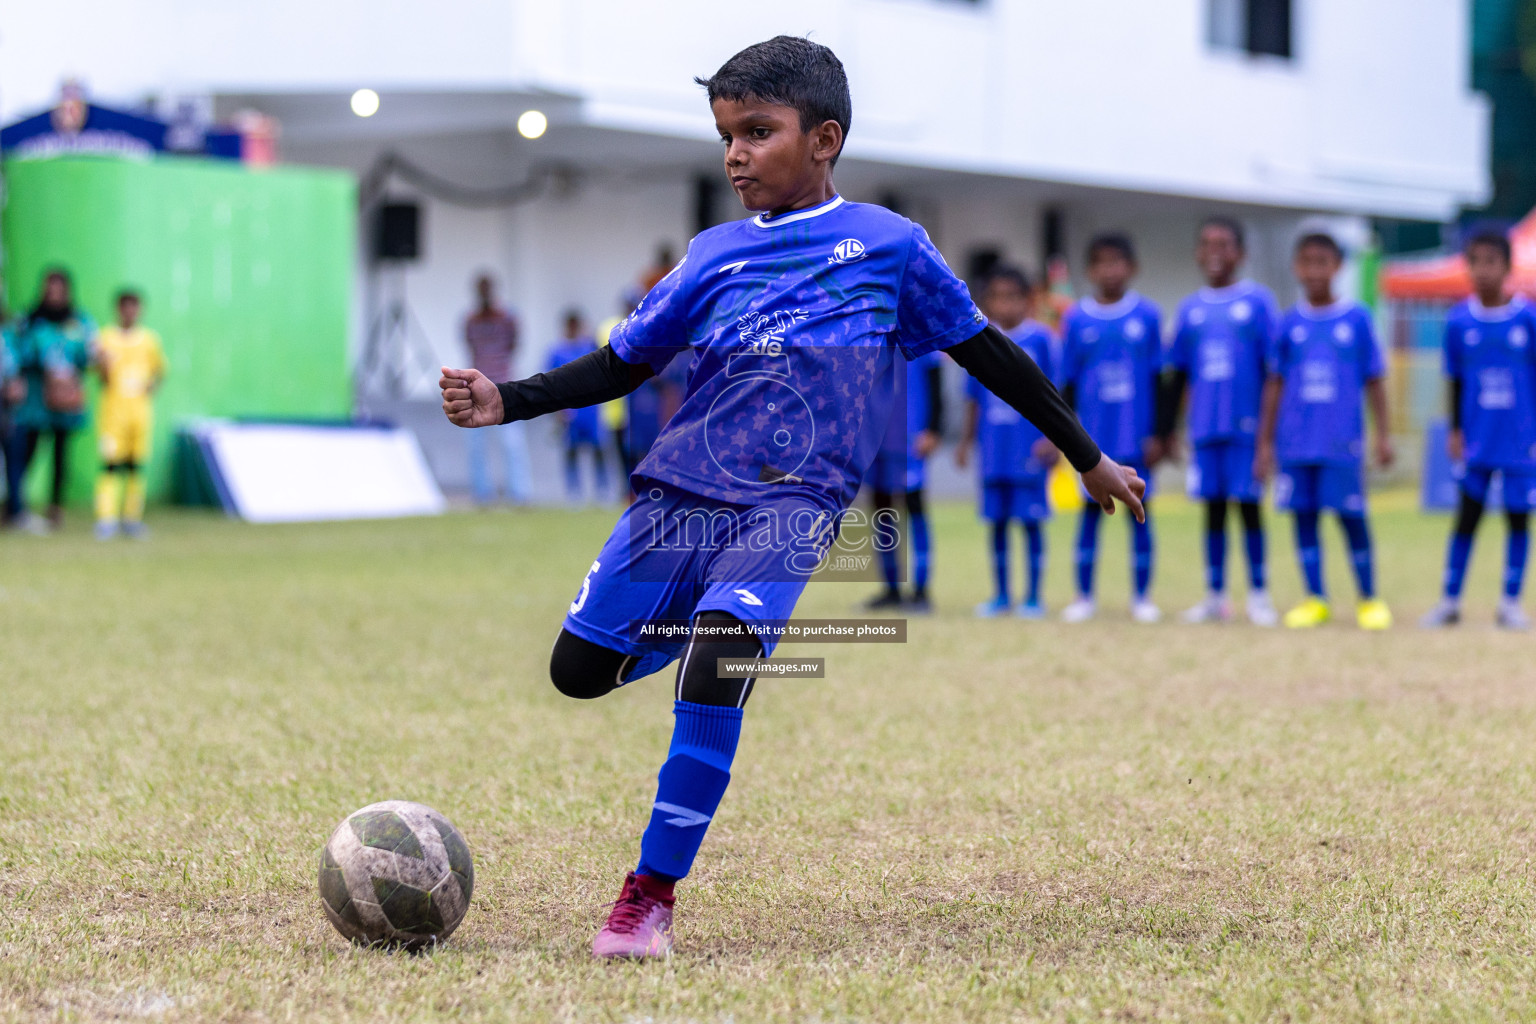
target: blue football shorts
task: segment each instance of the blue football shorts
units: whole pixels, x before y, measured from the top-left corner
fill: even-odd
[[[986,480],[982,486],[981,518],[994,524],[1016,519],[1025,522],[1042,522],[1050,519],[1051,511],[1047,493],[1047,477],[1041,476],[1015,480]]]
[[[1467,466],[1459,470],[1457,481],[1462,493],[1481,504],[1487,503],[1493,475],[1498,472],[1502,477],[1502,507],[1508,512],[1529,513],[1536,504],[1536,471],[1478,466]]]
[[[1293,512],[1314,512],[1329,509],[1342,513],[1363,514],[1366,510],[1362,463],[1356,461],[1344,463],[1324,463],[1290,464],[1282,466],[1275,483],[1275,499],[1278,507]]]
[[[627,508],[583,580],[564,621],[564,628],[582,638],[636,658],[623,677],[626,682],[657,672],[680,655],[689,640],[686,634],[660,636],[647,623],[685,623],[704,611],[726,611],[749,625],[787,620],[835,536],[836,513],[803,494],[791,494],[756,505],[738,505],[690,493],[668,485],[638,479],[637,500]],[[759,634],[766,658],[775,649],[777,638],[771,631]]]
[[[1242,502],[1259,502],[1263,495],[1263,485],[1254,475],[1255,441],[1247,438],[1200,443],[1194,446],[1187,474],[1188,495],[1192,498],[1202,500],[1227,499]]]
[[[926,460],[903,452],[881,452],[877,453],[865,480],[872,489],[886,493],[896,494],[923,489],[925,485]]]

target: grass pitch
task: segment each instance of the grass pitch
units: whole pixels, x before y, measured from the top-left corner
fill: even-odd
[[[1490,629],[1502,530],[1486,526],[1469,592],[1472,623],[1455,633],[1422,634],[1408,623],[1434,599],[1448,522],[1419,516],[1406,493],[1376,500],[1381,588],[1403,621],[1389,636],[1358,633],[1337,527],[1325,526],[1341,623],[1307,635],[1233,627],[1133,626],[1124,617],[1124,524],[1104,530],[1103,619],[1084,627],[971,619],[987,588],[982,529],[965,505],[936,509],[938,616],[913,622],[906,646],[786,646],[784,653],[827,657],[827,680],[762,683],[752,700],[733,784],[678,903],[678,954],[667,964],[593,964],[587,946],[635,852],[670,729],[670,677],[650,679],[595,703],[565,701],[545,681],[546,657],[562,614],[613,519],[612,511],[460,514],[436,520],[255,528],[201,515],[162,514],[152,543],[96,545],[81,528],[49,540],[0,536],[0,1019],[737,1021],[1288,1020],[1510,1020],[1536,1016],[1532,803],[1536,785],[1536,640]],[[355,807],[392,796],[424,801],[450,815],[472,843],[479,871],[473,908],[449,947],[425,958],[351,950],[326,924],[315,896],[315,855],[333,825]],[[1201,594],[1197,512],[1171,498],[1159,502],[1159,599],[1175,613]],[[808,590],[799,615],[844,616],[867,588],[829,583]],[[1298,596],[1287,523],[1274,522],[1271,569],[1282,605]],[[1068,598],[1070,522],[1053,526],[1051,600]]]

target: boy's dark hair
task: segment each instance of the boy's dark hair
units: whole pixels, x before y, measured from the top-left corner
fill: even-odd
[[[722,99],[738,102],[753,97],[766,102],[792,107],[798,112],[802,132],[808,132],[825,121],[832,120],[840,125],[845,141],[851,126],[851,99],[843,65],[830,48],[801,37],[781,35],[744,49],[727,60],[711,78],[695,78],[696,83],[705,87],[710,103]]]
[[[1013,284],[1026,295],[1030,294],[1032,290],[1027,274],[1019,267],[1009,264],[997,264],[984,276],[981,283],[983,292],[996,282],[1007,282]]]
[[[1095,235],[1090,241],[1087,247],[1087,261],[1091,266],[1102,252],[1115,252],[1131,264],[1137,263],[1133,244],[1129,236],[1122,232],[1106,232]]]
[[[125,288],[118,291],[116,298],[116,304],[120,306],[126,302],[131,302],[142,304],[142,298],[140,294],[137,290],[130,288]]]
[[[1342,246],[1332,235],[1324,231],[1312,231],[1302,235],[1297,241],[1294,248],[1294,254],[1299,255],[1305,248],[1316,246],[1328,249],[1341,263],[1345,255]]]
[[[1232,236],[1239,250],[1246,250],[1245,231],[1241,223],[1233,217],[1219,214],[1208,216],[1201,222],[1199,230],[1202,234],[1206,228],[1215,227],[1228,231]]]
[[[1512,265],[1512,248],[1507,233],[1497,225],[1489,223],[1475,224],[1468,231],[1463,246],[1464,253],[1469,253],[1475,246],[1487,246],[1496,250],[1501,256],[1506,266]]]

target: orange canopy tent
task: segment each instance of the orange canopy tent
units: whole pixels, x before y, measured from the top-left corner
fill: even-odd
[[[1393,299],[1441,300],[1454,301],[1462,298],[1473,291],[1463,255],[1453,255],[1392,261],[1385,266],[1381,279],[1383,295]],[[1513,264],[1510,286],[1514,291],[1536,296],[1536,209],[1510,230]]]

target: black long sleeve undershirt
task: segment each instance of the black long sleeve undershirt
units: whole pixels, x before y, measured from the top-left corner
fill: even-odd
[[[927,393],[927,404],[928,418],[921,428],[937,435],[942,435],[944,420],[943,373],[941,365],[935,364],[927,369],[924,382]]]
[[[1462,430],[1462,414],[1463,382],[1461,376],[1452,376],[1448,378],[1449,394],[1449,413],[1450,429],[1455,430]]]
[[[1074,469],[1084,473],[1095,467],[1102,457],[1101,451],[1083,427],[1069,404],[1045,374],[1024,350],[994,326],[988,325],[981,333],[944,351],[984,386],[1028,419],[1059,449]]]
[[[646,363],[633,364],[623,361],[609,345],[547,372],[522,380],[497,384],[503,403],[503,423],[530,419],[552,412],[601,404],[631,394],[656,372]]]
[[[1188,381],[1188,372],[1181,370],[1169,369],[1160,375],[1157,382],[1154,423],[1154,437],[1166,438],[1172,435],[1177,427],[1178,419]]]
[[[1078,471],[1086,472],[1098,464],[1102,454],[1055,386],[1026,352],[999,330],[990,325],[977,335],[944,351],[988,389],[1034,423]],[[504,406],[503,423],[524,420],[560,410],[595,405],[626,396],[656,374],[648,364],[629,364],[607,346],[557,368],[520,381],[497,384]]]

